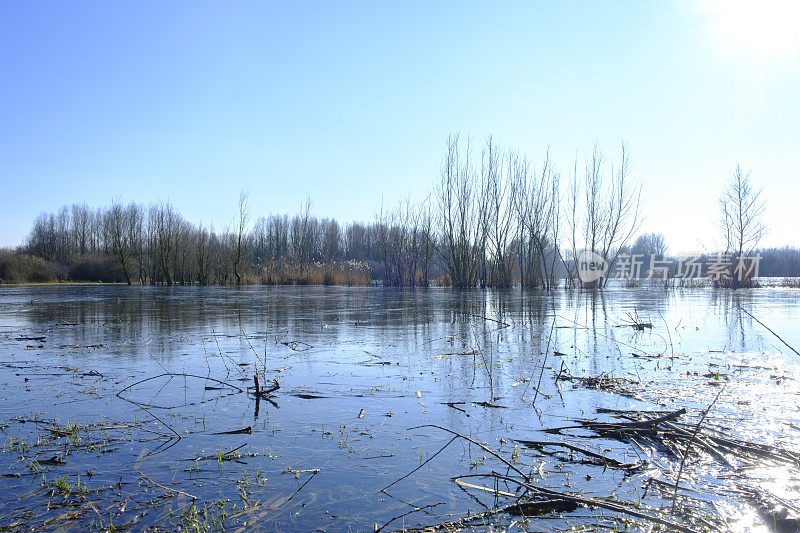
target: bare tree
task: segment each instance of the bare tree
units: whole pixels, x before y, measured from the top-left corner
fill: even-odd
[[[112,250],[117,257],[124,274],[125,279],[128,285],[131,285],[130,269],[131,253],[130,232],[128,228],[129,222],[129,215],[128,211],[124,209],[120,203],[114,201],[104,216],[106,230],[110,237]],[[86,244],[78,244],[79,248]]]
[[[151,208],[150,214],[153,236],[153,246],[155,259],[153,279],[159,271],[168,286],[173,285],[174,260],[177,232],[180,216],[169,203],[162,203]]]
[[[428,278],[427,270],[430,253],[429,217],[429,211],[425,202],[422,206],[415,206],[409,197],[399,203],[394,211],[381,210],[377,217],[376,227],[379,244],[384,284],[392,286],[414,286],[427,284]]]
[[[322,221],[322,244],[321,249],[323,260],[327,263],[333,263],[340,259],[341,252],[342,234],[340,224],[334,219],[326,219]]]
[[[210,253],[211,241],[211,236],[214,230],[210,231],[201,225],[195,233],[195,247],[196,253],[195,257],[197,272],[197,282],[201,285],[207,285],[211,277]]]
[[[244,253],[246,234],[246,229],[249,218],[249,212],[247,202],[248,198],[248,194],[242,191],[239,200],[239,213],[235,249],[233,261],[233,266],[236,285],[241,285],[241,278],[240,267]]]
[[[141,206],[133,202],[128,205],[125,212],[126,222],[126,229],[128,233],[128,242],[132,259],[136,260],[137,272],[139,283],[143,285],[145,281],[144,254],[144,213]]]
[[[176,226],[175,241],[175,251],[173,261],[175,276],[175,280],[181,285],[192,284],[194,276],[194,262],[192,259],[195,254],[194,248],[195,244],[193,234],[195,230],[193,225],[187,221],[181,218]]]
[[[512,284],[513,259],[509,243],[515,218],[512,192],[516,190],[512,186],[514,174],[514,157],[510,154],[507,168],[508,176],[503,173],[503,160],[500,151],[489,137],[482,157],[481,174],[481,191],[483,200],[482,239],[488,249],[490,263],[487,270],[488,285],[501,288],[509,288]]]
[[[664,235],[660,233],[646,233],[637,237],[634,243],[631,247],[631,254],[650,255],[662,258],[667,255],[667,246],[665,240]]]
[[[74,247],[76,254],[82,256],[89,252],[91,235],[91,212],[86,204],[79,205],[74,203],[71,207],[71,241]]]
[[[744,173],[739,165],[737,164],[732,178],[719,200],[721,212],[721,223],[726,246],[726,253],[732,253],[730,278],[734,289],[740,287],[743,281],[734,271],[746,261],[746,257],[755,249],[767,230],[762,221],[766,206],[761,196],[761,190],[755,190],[750,181],[750,172]]]
[[[459,149],[459,139],[456,134],[448,138],[447,151],[443,165],[437,195],[441,228],[441,237],[439,254],[443,267],[450,277],[453,286],[459,288],[469,288],[477,285],[479,261],[483,252],[481,245],[483,222],[482,204],[476,193],[476,176],[470,160],[470,149],[468,141],[462,155]]]
[[[606,176],[603,156],[596,144],[593,150],[591,157],[587,160],[583,182],[579,183],[577,173],[573,174],[572,188],[570,192],[571,207],[572,259],[576,258],[579,251],[586,250],[600,254],[607,262],[609,270],[613,267],[621,251],[626,247],[641,224],[639,209],[640,204],[641,186],[630,177],[630,162],[626,146],[623,142],[621,146],[621,156],[617,165],[610,164],[610,177]],[[604,277],[582,286],[595,288],[604,286],[608,279]],[[583,206],[577,205],[582,192]]]
[[[292,218],[290,230],[292,247],[294,258],[299,262],[299,266],[301,270],[307,267],[314,258],[317,223],[311,213],[313,204],[310,195],[301,208],[301,213]]]
[[[558,194],[559,176],[553,171],[548,149],[540,172],[530,172],[528,161],[516,154],[509,154],[509,174],[513,189],[514,205],[518,221],[516,246],[518,255],[521,286],[528,288],[542,287],[551,289],[555,280],[555,263],[560,255],[558,248],[560,207]]]
[[[419,206],[419,227],[421,235],[420,253],[421,284],[424,288],[429,286],[430,268],[436,246],[435,237],[432,230],[433,219],[433,215],[430,203],[430,196]]]

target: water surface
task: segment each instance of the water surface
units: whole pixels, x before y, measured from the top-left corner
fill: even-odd
[[[248,525],[270,530],[373,531],[399,515],[383,531],[441,523],[507,503],[509,498],[457,485],[451,477],[508,469],[489,454],[459,438],[415,473],[384,491],[379,490],[420,466],[453,437],[430,423],[466,435],[512,458],[546,488],[594,497],[612,497],[657,512],[672,500],[653,488],[652,478],[673,483],[679,463],[668,449],[586,435],[581,445],[627,462],[642,461],[647,467],[633,474],[576,462],[574,456],[542,454],[512,440],[565,440],[540,430],[570,424],[577,418],[611,419],[597,409],[670,411],[685,407],[692,422],[719,396],[703,424],[731,437],[798,450],[800,358],[744,311],[756,317],[793,346],[800,346],[798,290],[773,288],[748,291],[630,289],[616,288],[600,293],[558,291],[546,293],[315,287],[251,287],[241,288],[86,286],[0,287],[0,422],[3,426],[1,527],[105,527],[129,524],[136,526],[231,528]],[[740,492],[754,488],[770,497],[797,500],[798,466],[765,462],[757,469],[725,465],[703,454],[684,467],[685,500],[732,529],[765,528],[762,508]],[[624,524],[617,514],[583,508],[528,521],[502,513],[485,521],[513,530],[561,530],[572,526],[641,528],[641,522]],[[258,402],[250,390],[256,371],[263,387],[274,378],[281,388]],[[653,324],[641,332],[627,325],[632,320]],[[562,378],[602,378],[599,386]],[[472,483],[488,486],[494,482],[471,477]]]

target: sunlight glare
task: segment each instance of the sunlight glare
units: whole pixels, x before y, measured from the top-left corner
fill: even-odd
[[[797,61],[800,57],[800,4],[797,0],[705,0],[702,11],[709,17],[709,28],[712,40],[726,53],[732,54],[740,58],[744,56],[759,64],[775,62]]]

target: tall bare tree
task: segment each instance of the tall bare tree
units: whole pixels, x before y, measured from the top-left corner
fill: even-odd
[[[111,248],[118,259],[128,285],[131,285],[130,269],[131,257],[130,231],[128,227],[129,223],[129,212],[119,203],[114,201],[111,206],[105,214],[104,220],[105,226],[111,240]]]
[[[488,258],[487,281],[488,285],[505,289],[512,285],[513,261],[510,240],[515,219],[514,204],[512,194],[515,190],[512,186],[514,169],[514,156],[510,154],[506,174],[503,168],[504,159],[501,152],[490,137],[482,155],[481,176],[481,192],[483,200],[482,239],[488,249]]]
[[[730,182],[720,198],[721,224],[726,246],[726,252],[732,254],[732,260],[730,278],[734,288],[741,287],[743,279],[734,270],[748,260],[746,256],[752,252],[766,233],[767,229],[762,220],[766,205],[761,196],[761,189],[755,190],[750,181],[750,172],[743,172],[742,168],[737,164]]]
[[[483,220],[482,204],[477,193],[477,179],[470,157],[470,147],[468,141],[462,154],[459,145],[459,136],[453,135],[448,138],[446,155],[442,167],[440,181],[437,193],[441,231],[439,254],[444,269],[449,275],[453,286],[459,288],[470,288],[476,286],[478,279],[478,269],[482,251]]]
[[[128,233],[128,242],[132,259],[136,261],[137,275],[140,284],[143,285],[146,277],[144,265],[144,213],[141,206],[132,201],[125,210],[126,224],[126,229]]]
[[[153,277],[154,279],[158,271],[163,277],[163,281],[170,287],[173,283],[174,263],[177,234],[180,217],[171,204],[167,202],[151,207],[150,214],[153,236],[153,246],[155,259]]]
[[[247,202],[248,198],[248,194],[242,191],[239,198],[239,211],[235,249],[233,261],[233,266],[236,285],[241,285],[241,265],[245,250],[246,229],[249,219],[249,211]]]
[[[517,240],[518,259],[521,285],[527,288],[543,287],[552,288],[555,275],[555,263],[560,255],[558,248],[559,234],[559,216],[560,212],[558,188],[559,184],[559,177],[552,167],[548,150],[539,172],[530,171],[528,161],[516,154],[509,154],[509,172],[513,190],[514,205],[518,221]]]
[[[596,144],[587,162],[583,182],[579,182],[576,172],[573,176],[572,187],[570,193],[570,204],[572,240],[572,259],[576,258],[579,251],[588,250],[599,254],[607,261],[609,269],[613,267],[620,253],[629,243],[641,224],[639,209],[640,205],[641,187],[630,175],[630,161],[626,145],[622,142],[620,158],[616,166],[611,162],[607,176],[603,156]],[[593,288],[603,287],[608,279],[604,277],[582,286]],[[579,198],[583,199],[583,204],[578,206]]]

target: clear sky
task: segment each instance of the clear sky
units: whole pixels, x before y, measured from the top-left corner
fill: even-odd
[[[240,190],[249,190],[253,216],[297,211],[305,196],[312,196],[315,214],[346,220],[370,220],[382,200],[391,204],[407,195],[421,199],[437,178],[447,135],[454,131],[481,140],[488,134],[539,162],[548,147],[565,176],[577,152],[581,162],[596,140],[610,158],[624,139],[631,152],[634,175],[644,183],[645,230],[664,232],[672,252],[714,248],[718,197],[737,162],[752,172],[752,179],[764,189],[770,233],[764,244],[800,244],[797,219],[800,189],[800,2],[668,1],[657,2],[319,2],[0,2],[0,246],[21,244],[37,214],[66,204],[169,200],[190,220],[223,227],[234,219]]]

